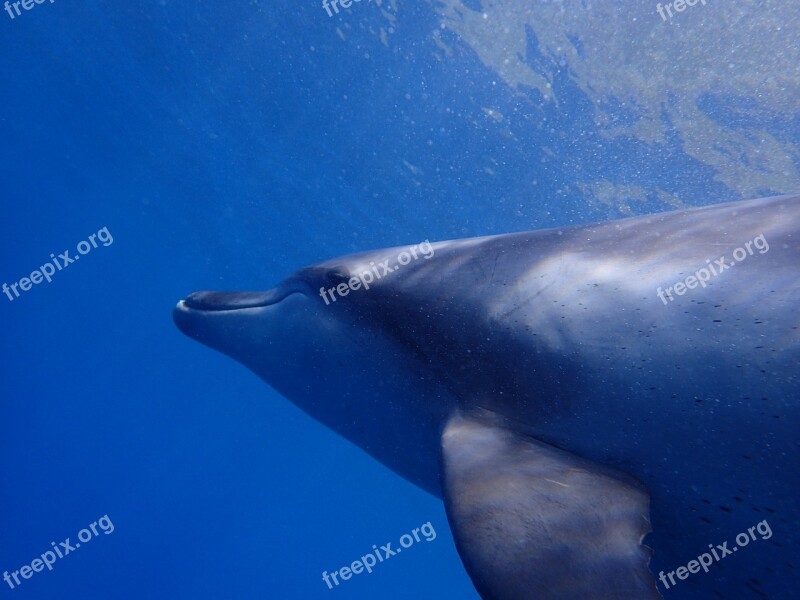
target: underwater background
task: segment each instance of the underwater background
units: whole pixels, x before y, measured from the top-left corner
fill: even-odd
[[[0,572],[18,569],[105,515],[113,526],[14,589],[0,581],[0,598],[30,598],[479,598],[458,559],[441,502],[411,485],[294,407],[241,365],[184,337],[171,322],[174,303],[195,289],[265,290],[304,265],[360,250],[568,225],[800,190],[800,45],[800,3],[754,0],[698,4],[665,20],[648,2],[452,0],[361,1],[330,15],[320,2],[113,2],[94,4],[58,0],[0,12],[0,131],[3,216],[0,222],[0,281],[9,285],[106,227],[96,247],[17,298],[0,295],[0,345],[3,389],[0,398]],[[429,521],[437,537],[330,591],[320,577]]]

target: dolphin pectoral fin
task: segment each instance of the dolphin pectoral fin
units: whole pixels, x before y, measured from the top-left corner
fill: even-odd
[[[450,417],[442,435],[444,501],[458,551],[475,586],[484,599],[499,600],[632,600],[654,600],[662,598],[647,565],[651,551],[640,543],[649,529],[649,495],[640,484],[625,475],[508,429],[481,415],[467,416],[457,412]]]

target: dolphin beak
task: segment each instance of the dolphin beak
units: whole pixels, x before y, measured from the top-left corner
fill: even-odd
[[[173,320],[178,329],[184,334],[206,345],[219,349],[229,333],[229,328],[245,318],[246,310],[270,305],[277,302],[275,292],[271,290],[266,292],[231,292],[205,291],[193,293],[176,305],[173,311]]]
[[[309,285],[299,277],[292,277],[285,280],[274,288],[266,291],[250,291],[238,292],[206,291],[194,292],[179,303],[177,309],[181,308],[207,312],[228,311],[264,307],[276,304],[293,293],[308,293],[310,289]]]
[[[289,278],[271,290],[263,291],[233,292],[211,291],[194,292],[178,303],[173,312],[173,319],[178,328],[185,334],[194,338],[198,338],[199,326],[214,314],[225,313],[232,314],[236,311],[247,309],[262,308],[277,304],[290,295],[296,293],[307,294],[310,289],[307,283],[298,278]]]

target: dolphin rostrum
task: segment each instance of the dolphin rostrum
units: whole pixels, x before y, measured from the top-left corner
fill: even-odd
[[[453,241],[350,255],[302,269],[268,292],[198,292],[179,303],[173,317],[183,333],[242,362],[299,407],[408,480],[443,499],[461,560],[483,599],[625,600],[667,598],[783,598],[798,586],[800,350],[800,196],[783,196],[645,216],[592,225]]]

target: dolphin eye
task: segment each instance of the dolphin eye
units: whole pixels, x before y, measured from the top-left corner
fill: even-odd
[[[349,272],[342,268],[336,268],[328,271],[325,275],[325,281],[329,286],[334,287],[341,283],[347,283],[350,278]]]

